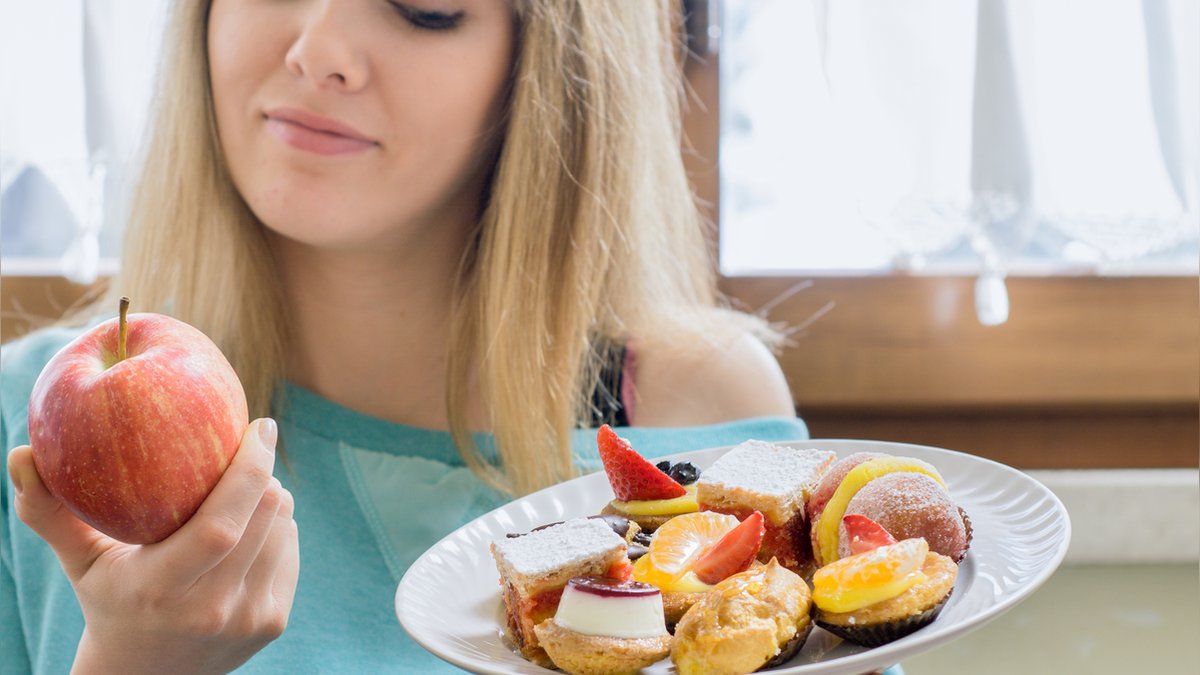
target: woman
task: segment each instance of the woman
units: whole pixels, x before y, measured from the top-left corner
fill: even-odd
[[[167,312],[207,332],[228,356],[245,385],[254,417],[232,465],[196,517],[163,543],[137,548],[112,541],[74,519],[44,490],[25,445],[10,452],[0,552],[0,646],[6,669],[57,672],[224,671],[427,672],[443,666],[404,636],[391,610],[395,585],[412,560],[446,533],[504,501],[596,468],[593,426],[600,420],[635,425],[621,432],[648,456],[760,438],[803,437],[780,367],[753,332],[756,321],[718,308],[705,240],[679,158],[678,67],[668,2],[561,0],[182,0],[175,5],[144,172],[132,204],[122,270],[111,291],[134,298],[135,310]],[[4,347],[2,433],[8,448],[28,442],[25,410],[33,381],[48,358],[80,329],[61,327]]]

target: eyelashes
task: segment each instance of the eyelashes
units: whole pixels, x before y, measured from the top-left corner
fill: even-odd
[[[458,27],[461,23],[464,16],[464,11],[450,13],[435,11],[422,10],[397,2],[388,1],[397,14],[417,29],[431,31],[448,31]]]

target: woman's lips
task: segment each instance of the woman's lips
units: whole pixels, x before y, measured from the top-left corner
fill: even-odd
[[[377,146],[376,142],[366,137],[349,127],[338,122],[299,111],[289,110],[279,110],[266,112],[267,129],[276,137],[289,145],[298,149],[322,155],[341,155],[365,152]]]

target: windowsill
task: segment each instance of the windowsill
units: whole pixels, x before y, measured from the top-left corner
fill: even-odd
[[[64,270],[61,257],[1,257],[0,262],[0,272],[6,277],[63,277]],[[101,258],[98,264],[98,277],[107,277],[113,275],[119,268],[119,261],[115,258]]]
[[[981,326],[976,316],[974,278],[946,276],[892,276],[881,277],[821,277],[810,281],[800,277],[722,278],[722,288],[740,307],[754,312],[768,307],[767,319],[798,329],[791,335],[793,346],[782,353],[781,360],[800,408],[876,410],[935,411],[1007,408],[1040,409],[1195,405],[1200,399],[1200,365],[1195,358],[1200,336],[1195,310],[1199,301],[1196,277],[1022,277],[1008,279],[1009,320],[1000,326]]]
[[[975,316],[971,278],[891,276],[876,278],[827,277],[805,282],[801,291],[786,295],[804,279],[723,279],[723,288],[741,307],[754,311],[785,295],[768,313],[768,319],[796,328],[780,359],[801,415],[818,437],[872,438],[936,446],[976,454],[1024,470],[1071,469],[1182,468],[1196,467],[1200,370],[1195,348],[1200,342],[1196,278],[1013,278],[1008,285],[1013,304],[1009,322],[999,327],[981,327]],[[84,295],[98,289],[69,283],[56,274],[21,276],[5,264],[0,297],[0,339],[9,340],[56,319]]]
[[[1133,263],[1117,265],[1076,265],[1047,263],[1015,266],[1006,272],[1005,278],[1170,278],[1195,277],[1200,273],[1200,269],[1186,264],[1166,265],[1143,263]],[[865,278],[912,277],[959,277],[976,278],[984,272],[976,265],[936,264],[918,268],[804,269],[721,269],[722,277],[730,279],[763,277],[768,278],[792,278],[796,279],[856,277]]]

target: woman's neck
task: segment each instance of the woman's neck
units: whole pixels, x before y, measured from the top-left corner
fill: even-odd
[[[272,241],[280,267],[292,328],[287,376],[295,383],[354,410],[383,419],[426,428],[448,428],[445,407],[447,352],[453,288],[458,261],[451,249],[396,252],[363,251],[352,253],[322,251],[277,237]]]

